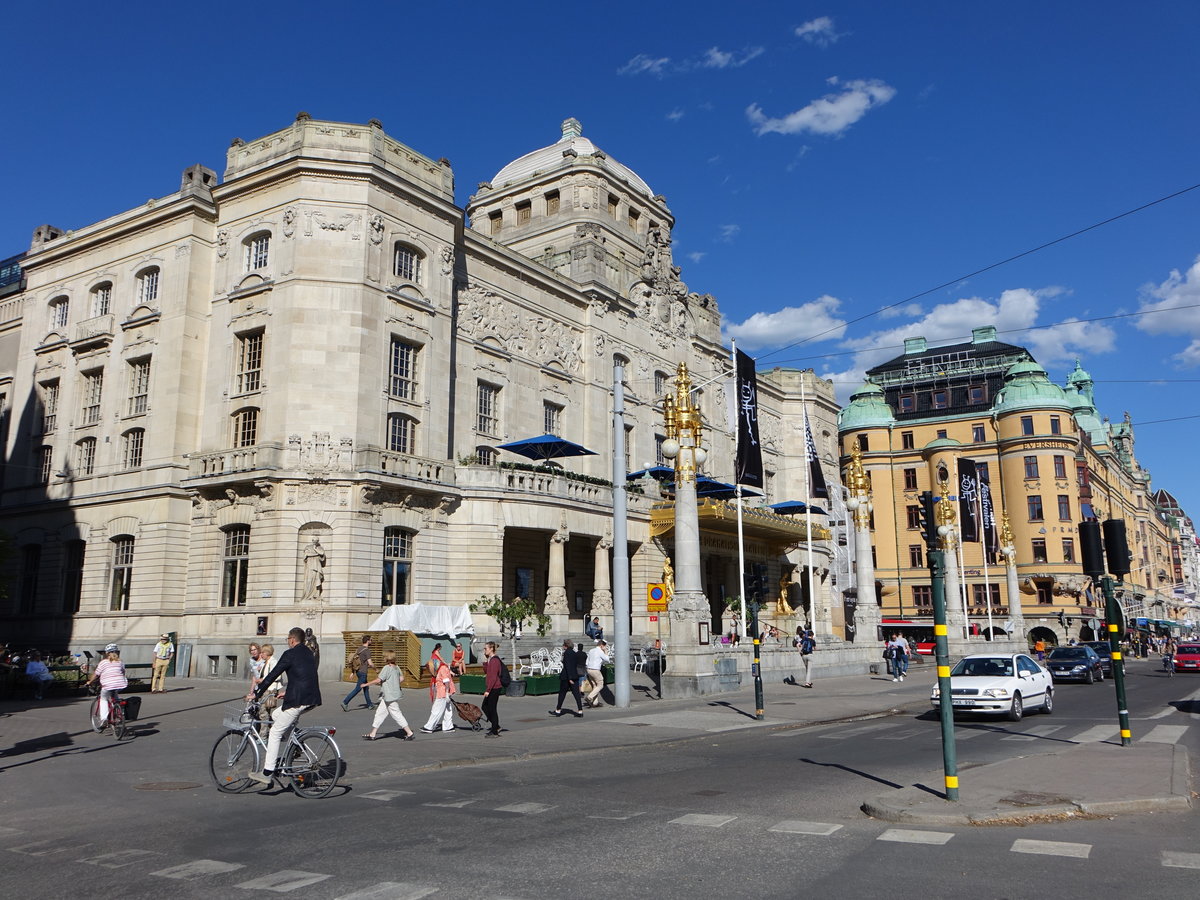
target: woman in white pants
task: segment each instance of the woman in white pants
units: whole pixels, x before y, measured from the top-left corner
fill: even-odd
[[[453,708],[451,698],[455,690],[450,669],[444,660],[440,660],[434,677],[430,685],[432,705],[431,714],[428,721],[421,729],[423,733],[433,733],[437,731],[453,731]]]
[[[390,714],[403,731],[403,740],[414,740],[414,735],[400,709],[399,703],[402,693],[403,674],[395,664],[396,655],[394,651],[388,651],[383,654],[384,665],[375,679],[367,685],[379,684],[381,690],[382,700],[376,708],[371,731],[362,737],[367,740],[375,740],[380,726]]]

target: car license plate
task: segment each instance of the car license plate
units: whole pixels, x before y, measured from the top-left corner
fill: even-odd
[[[952,699],[952,706],[960,706],[969,707],[974,705],[974,701],[969,699]]]

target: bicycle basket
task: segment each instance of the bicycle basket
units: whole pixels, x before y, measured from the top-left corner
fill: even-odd
[[[248,710],[244,700],[225,704],[223,710],[223,725],[228,728],[237,729],[253,724],[257,721],[254,715]]]

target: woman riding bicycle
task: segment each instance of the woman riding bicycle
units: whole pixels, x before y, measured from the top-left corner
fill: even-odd
[[[107,722],[110,703],[120,703],[118,691],[126,689],[128,685],[124,664],[121,660],[119,646],[111,642],[104,649],[104,659],[98,663],[87,682],[89,685],[98,679],[101,688],[99,706],[100,720]]]

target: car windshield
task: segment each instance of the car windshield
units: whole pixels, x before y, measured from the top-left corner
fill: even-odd
[[[1005,657],[979,657],[961,659],[951,672],[951,676],[972,676],[989,677],[1012,676],[1013,672],[1013,664],[1011,658]]]
[[[1196,644],[1179,645],[1178,647],[1176,653],[1191,654],[1200,654],[1200,645]]]
[[[1086,648],[1059,648],[1054,650],[1050,655],[1050,660],[1069,659],[1080,659],[1087,658],[1088,654]]]
[[[1093,651],[1102,656],[1111,654],[1111,647],[1106,643],[1088,643],[1086,646],[1090,647]]]

